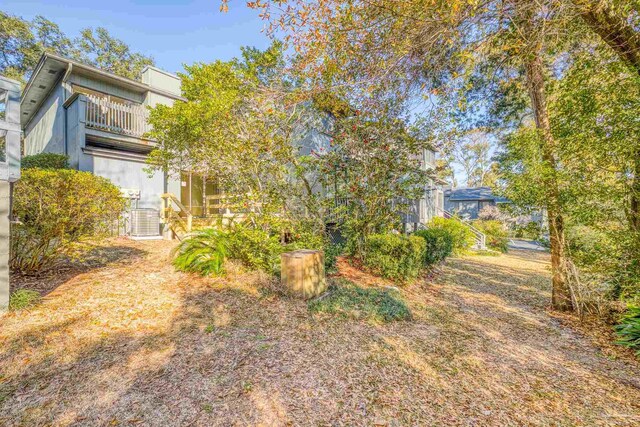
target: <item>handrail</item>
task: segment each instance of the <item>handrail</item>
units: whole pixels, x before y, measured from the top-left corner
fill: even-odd
[[[150,129],[148,122],[148,112],[142,105],[127,105],[115,102],[96,96],[87,94],[83,96],[87,98],[85,118],[87,127],[105,130],[135,137],[143,137]]]
[[[444,216],[446,218],[454,219],[463,224],[475,235],[476,239],[476,243],[480,249],[486,249],[486,235],[463,219],[452,213],[437,206],[435,206],[437,210],[439,210]]]
[[[186,208],[174,194],[170,193],[164,193],[160,196],[164,202],[164,207],[162,212],[163,218],[166,222],[175,221],[180,223],[186,233],[188,233],[192,231],[193,216],[190,211]],[[172,201],[178,208],[181,213],[185,215],[186,219],[186,223],[179,214],[174,211],[171,206]]]

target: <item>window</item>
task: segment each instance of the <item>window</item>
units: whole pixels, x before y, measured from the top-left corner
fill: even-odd
[[[0,89],[0,120],[6,120],[6,113],[7,97],[8,93],[5,89]]]

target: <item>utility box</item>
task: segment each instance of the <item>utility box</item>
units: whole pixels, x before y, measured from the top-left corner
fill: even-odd
[[[305,299],[309,299],[317,296],[323,293],[327,288],[324,266],[324,255],[322,251],[312,250],[298,250],[281,254],[281,281],[286,290],[291,294]]]
[[[9,272],[10,238],[11,194],[11,184],[19,179],[20,175],[20,86],[19,82],[0,76],[0,311],[7,310],[9,302]]]

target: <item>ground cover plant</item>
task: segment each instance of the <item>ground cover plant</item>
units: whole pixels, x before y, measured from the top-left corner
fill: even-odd
[[[326,294],[309,302],[308,306],[310,311],[314,313],[324,313],[348,318],[363,319],[379,322],[387,322],[411,319],[411,312],[398,291],[390,288],[361,287],[351,282],[344,280],[339,280],[330,286]]]
[[[39,301],[41,297],[39,292],[33,290],[25,289],[19,289],[11,294],[9,304],[9,310],[21,310],[29,307],[35,304]]]
[[[620,320],[618,324],[615,328],[618,336],[619,336],[618,343],[630,348],[635,351],[637,356],[640,356],[640,307],[632,307],[634,306],[628,308],[627,312],[625,314]]]

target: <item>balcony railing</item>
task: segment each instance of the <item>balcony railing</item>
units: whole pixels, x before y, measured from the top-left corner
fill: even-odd
[[[118,103],[94,96],[90,95],[86,95],[87,100],[86,107],[86,125],[87,127],[140,138],[151,129],[148,124],[148,112],[143,106],[132,106]]]

